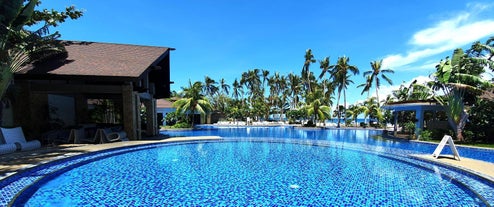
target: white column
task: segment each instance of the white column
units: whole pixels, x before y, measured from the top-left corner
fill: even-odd
[[[424,125],[424,112],[423,108],[420,108],[416,109],[416,119],[417,121],[415,127],[415,134],[418,140],[419,138],[420,140],[420,133],[423,129]]]

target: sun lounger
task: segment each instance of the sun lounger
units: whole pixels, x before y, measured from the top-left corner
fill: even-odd
[[[23,151],[36,149],[41,147],[41,144],[39,140],[26,141],[24,134],[21,127],[16,127],[14,128],[0,128],[4,139],[6,144],[13,144],[20,145],[20,150]]]
[[[15,152],[17,149],[17,145],[13,144],[7,144],[2,142],[1,144],[0,142],[0,154],[5,154]]]
[[[102,128],[104,129],[99,129],[99,132],[101,136],[101,139],[102,143],[107,143],[112,142],[123,141],[127,139],[126,137],[126,133],[123,131],[119,131],[115,132],[110,128]]]
[[[73,137],[75,143],[100,143],[101,141],[101,137],[99,132],[97,128],[95,127],[81,127],[83,128],[73,129],[72,130],[70,136],[71,137]]]

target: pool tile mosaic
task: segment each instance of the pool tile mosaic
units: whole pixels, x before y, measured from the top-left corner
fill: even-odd
[[[22,175],[9,184],[2,181],[1,192],[7,199],[2,204],[8,203],[12,198],[12,192],[16,192],[45,175],[62,170],[64,174],[46,183],[42,188],[52,187],[50,191],[39,191],[26,196],[46,197],[54,201],[53,205],[77,205],[86,206],[115,205],[160,205],[167,204],[191,206],[206,206],[210,205],[227,206],[235,205],[248,206],[272,205],[295,206],[324,205],[352,206],[359,204],[379,206],[394,204],[406,206],[447,206],[453,203],[462,206],[481,206],[483,201],[462,185],[466,183],[490,203],[494,200],[492,194],[492,183],[482,184],[482,180],[471,176],[463,172],[404,156],[389,157],[390,149],[376,149],[369,145],[319,141],[282,140],[278,139],[271,140],[250,138],[239,140],[226,140],[218,142],[204,142],[185,144],[165,144],[123,149],[84,156],[60,162],[60,166],[56,165],[46,165],[24,180]],[[440,192],[430,193],[430,186],[439,186]],[[71,166],[79,166],[78,162],[86,164],[72,170],[65,172]],[[41,203],[34,202],[27,205],[34,206]],[[83,195],[77,198],[69,197],[74,195]],[[120,165],[125,160],[128,164]],[[112,178],[116,179],[107,183]]]

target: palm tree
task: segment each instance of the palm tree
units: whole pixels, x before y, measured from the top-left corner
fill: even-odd
[[[325,73],[328,72],[328,73],[331,71],[329,71],[333,66],[330,65],[330,61],[329,57],[325,57],[323,60],[319,61],[320,63],[320,67],[322,70],[320,76],[319,74],[319,79],[323,79],[321,78],[324,77]]]
[[[311,87],[310,82],[311,82],[310,78],[311,78],[310,68],[310,64],[316,62],[316,58],[315,60],[314,57],[310,48],[308,49],[307,49],[304,58],[305,56],[305,61],[302,70],[302,78],[305,83],[307,87],[308,92],[312,91],[311,90]]]
[[[350,105],[349,108],[346,113],[347,117],[351,117],[353,119],[355,123],[355,127],[359,126],[357,124],[357,120],[358,116],[364,112],[364,107],[360,106],[362,105],[355,104],[357,105]]]
[[[218,87],[215,85],[218,84],[215,80],[210,78],[211,77],[205,76],[205,80],[203,86],[202,86],[203,88],[202,89],[205,94],[211,98],[219,91]]]
[[[252,69],[254,70],[249,70],[246,72],[242,73],[242,76],[240,82],[241,85],[245,85],[248,90],[247,94],[249,94],[249,102],[252,103],[253,97],[256,96],[263,96],[261,88],[261,82],[260,75],[261,77],[260,70],[258,69]]]
[[[307,95],[307,100],[306,98],[307,104],[306,108],[307,110],[307,114],[310,116],[314,115],[313,116],[314,120],[318,120],[322,122],[328,118],[330,117],[330,106],[328,106],[324,104],[325,102],[323,92],[320,88],[315,88],[315,90]]]
[[[335,83],[335,84],[338,89],[338,94],[337,105],[339,106],[339,102],[341,93],[343,90],[344,98],[344,109],[346,109],[346,90],[347,86],[354,82],[350,80],[350,74],[349,76],[348,71],[352,72],[355,75],[359,73],[359,71],[357,67],[352,65],[349,65],[349,61],[350,61],[349,57],[343,56],[344,57],[339,57],[337,63],[333,66],[333,70],[331,71],[331,75],[330,79],[332,78]],[[340,117],[341,115],[340,108],[341,107],[337,107],[338,113],[338,122],[337,126],[339,129],[340,125]]]
[[[189,88],[183,88],[184,94],[184,98],[182,98],[173,103],[173,105],[179,113],[185,114],[189,114],[191,122],[193,128],[194,122],[193,117],[196,112],[200,112],[200,115],[204,115],[211,111],[212,107],[209,101],[201,92],[203,87],[202,83],[198,81],[193,84],[189,80]]]
[[[262,75],[263,79],[262,78],[263,89],[265,86],[266,81],[268,81],[269,77],[269,75],[270,71],[268,70],[260,70],[262,71]]]
[[[220,85],[221,93],[223,93],[227,95],[229,94],[230,87],[231,86],[227,84],[224,78],[223,77],[220,81]]]
[[[302,87],[301,83],[302,83],[300,76],[290,73],[288,76],[288,87],[289,93],[291,97],[292,102],[291,105],[291,109],[295,109],[298,108],[298,104],[300,99],[299,96],[300,92],[301,94]]]
[[[394,73],[394,71],[390,69],[381,69],[382,63],[382,59],[378,61],[374,61],[370,62],[371,67],[372,69],[363,73],[364,77],[368,77],[367,80],[369,82],[374,82],[375,80],[376,91],[376,95],[378,102],[378,107],[379,105],[379,95],[378,93],[381,81],[379,77],[379,75],[387,82],[392,85],[392,80],[384,74],[387,73]],[[369,83],[365,84],[369,86],[367,89],[369,90],[372,85],[371,83]]]
[[[243,89],[241,84],[239,83],[237,79],[235,79],[232,85],[233,86],[233,90],[232,95],[235,99],[236,100],[238,100],[240,96],[241,97],[243,93]]]
[[[367,98],[369,98],[370,94],[370,89],[372,86],[373,81],[372,80],[370,75],[367,75],[366,78],[366,82],[361,84],[356,87],[358,88],[363,87],[363,89],[361,93],[362,96],[363,94],[363,93],[367,92]]]

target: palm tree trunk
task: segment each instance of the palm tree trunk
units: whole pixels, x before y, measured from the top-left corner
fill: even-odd
[[[346,111],[347,107],[346,100],[346,91],[344,88],[343,92],[344,96],[344,105],[345,117],[344,115],[345,125],[346,123]]]
[[[380,102],[378,92],[377,79],[376,80],[376,94],[377,102],[377,106],[380,107]]]
[[[337,128],[340,128],[340,116],[341,116],[339,104],[340,99],[341,91],[338,92],[337,108],[337,114],[338,112],[337,117],[338,119],[337,124]]]

